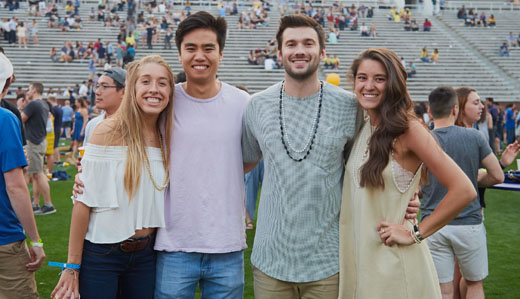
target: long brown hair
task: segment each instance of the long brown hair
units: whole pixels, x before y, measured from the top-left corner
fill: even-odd
[[[355,79],[361,62],[368,59],[379,62],[385,68],[387,77],[385,92],[380,105],[377,108],[381,119],[380,123],[371,136],[369,143],[370,156],[367,162],[362,166],[360,176],[360,185],[378,188],[384,188],[384,182],[382,173],[389,161],[389,157],[392,151],[394,139],[407,131],[410,119],[415,119],[412,108],[413,104],[406,85],[407,73],[398,56],[391,50],[383,48],[370,48],[360,53],[354,60],[351,66],[349,76],[355,86]]]
[[[467,127],[465,123],[464,122],[465,115],[464,110],[466,104],[468,100],[469,94],[472,92],[476,92],[476,90],[472,88],[465,86],[456,89],[456,93],[458,98],[459,113],[455,123],[457,126],[466,127]]]
[[[139,185],[142,167],[145,160],[145,143],[142,130],[144,121],[143,113],[137,103],[135,86],[142,66],[148,63],[155,63],[161,65],[167,70],[170,87],[169,101],[167,106],[160,114],[157,123],[158,131],[160,121],[164,118],[164,138],[166,167],[169,172],[170,146],[171,133],[173,128],[174,110],[174,92],[175,86],[173,73],[167,62],[160,55],[151,55],[130,63],[127,67],[126,87],[121,105],[114,115],[116,121],[116,125],[113,131],[123,142],[128,148],[124,177],[124,188],[131,200]]]

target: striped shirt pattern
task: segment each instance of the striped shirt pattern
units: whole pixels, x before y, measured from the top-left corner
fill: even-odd
[[[281,139],[279,101],[281,83],[277,83],[266,90],[254,95],[247,107],[243,121],[242,144],[244,162],[252,162],[264,159],[265,172],[258,212],[257,227],[251,261],[254,266],[267,275],[280,280],[292,282],[308,282],[320,280],[331,276],[339,272],[338,248],[339,244],[338,228],[343,170],[343,151],[347,143],[352,141],[359,127],[361,120],[356,100],[353,94],[331,84],[324,83],[323,98],[319,125],[311,152],[306,159],[301,162],[293,161],[287,154]],[[285,132],[295,149],[301,149],[307,143],[316,115],[316,104],[320,94],[319,90],[316,94],[305,98],[295,98],[284,93],[284,109],[286,128]],[[300,155],[293,153],[293,157],[302,157],[306,151]]]

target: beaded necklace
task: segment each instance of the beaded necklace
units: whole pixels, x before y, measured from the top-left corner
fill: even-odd
[[[160,142],[160,147],[163,164],[166,174],[164,182],[162,186],[158,186],[155,181],[152,175],[150,167],[150,164],[146,151],[144,152],[145,164],[147,171],[153,185],[156,190],[161,191],[165,189],[169,182],[169,172],[168,172],[166,163],[165,154],[163,146],[162,136],[161,135],[159,131],[158,134]]]
[[[306,144],[300,149],[295,149],[292,145],[290,141],[289,135],[287,131],[285,120],[285,108],[283,102],[283,93],[285,82],[286,81],[282,81],[280,92],[279,106],[280,114],[280,121],[281,139],[288,156],[293,160],[297,162],[300,162],[307,158],[312,148],[317,131],[320,118],[323,94],[323,81],[320,81],[320,94],[318,100],[316,104],[316,113],[313,124],[310,129],[308,138]],[[305,155],[301,158],[297,158],[293,157],[289,149],[294,152],[300,155],[306,151]]]

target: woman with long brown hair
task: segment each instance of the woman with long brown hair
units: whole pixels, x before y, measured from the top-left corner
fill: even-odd
[[[70,231],[68,259],[57,285],[52,293],[52,297],[61,298],[117,298],[153,298],[155,279],[156,254],[153,249],[156,227],[164,227],[164,194],[169,181],[169,168],[170,138],[173,126],[174,75],[166,61],[159,56],[147,56],[128,65],[125,93],[120,107],[114,115],[96,126],[81,162],[83,168],[80,178],[85,184],[84,192],[77,197],[73,208]]]
[[[364,51],[352,62],[350,74],[359,104],[366,112],[367,118],[355,142],[346,165],[340,221],[340,298],[441,298],[440,288],[433,262],[427,245],[420,242],[448,223],[477,195],[468,177],[441,149],[429,132],[413,113],[412,102],[406,86],[407,73],[398,56],[391,49],[373,48]],[[428,168],[448,191],[441,203],[430,216],[418,225],[405,221],[406,208],[425,173],[424,166]]]

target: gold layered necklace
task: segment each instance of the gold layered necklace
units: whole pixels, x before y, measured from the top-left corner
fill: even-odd
[[[153,177],[151,171],[150,164],[146,151],[144,152],[145,164],[149,176],[153,185],[156,190],[161,191],[165,189],[169,182],[169,174],[168,169],[166,163],[164,147],[162,139],[162,137],[159,131],[158,130],[158,134],[160,142],[160,147],[163,165],[166,174],[164,182],[162,186],[158,186]]]

